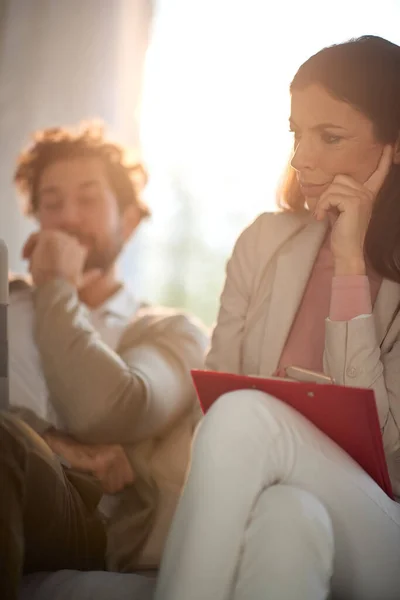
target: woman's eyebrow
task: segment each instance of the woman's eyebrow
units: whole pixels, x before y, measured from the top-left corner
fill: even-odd
[[[329,122],[325,122],[313,126],[312,129],[318,131],[320,131],[326,129],[333,129],[331,128],[345,130],[347,129],[339,125]],[[294,128],[298,128],[298,127],[294,120],[290,117],[289,120],[289,125]]]
[[[312,129],[320,131],[325,129],[332,128],[337,129],[346,130],[346,128],[336,124],[328,122],[326,122],[314,126]]]

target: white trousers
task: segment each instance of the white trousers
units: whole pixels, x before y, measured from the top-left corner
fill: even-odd
[[[155,594],[155,600],[320,600],[332,597],[336,600],[400,600],[400,509],[350,457],[295,410],[274,398],[258,391],[238,391],[222,396],[205,417],[194,441],[191,470],[168,537]]]

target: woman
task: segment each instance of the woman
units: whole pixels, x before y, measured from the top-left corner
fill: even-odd
[[[208,369],[244,374],[283,375],[290,364],[326,373],[340,385],[373,388],[394,491],[400,495],[400,312],[400,110],[400,48],[383,39],[368,36],[322,50],[301,66],[291,85],[291,127],[294,132],[294,151],[283,194],[284,212],[262,215],[240,236],[229,263],[218,320],[208,358]],[[257,391],[239,391],[220,398],[205,417],[194,444],[191,471],[167,542],[156,595],[157,600],[320,600],[330,595],[341,600],[394,600],[400,598],[400,506],[390,499],[354,461],[301,415],[277,399]]]

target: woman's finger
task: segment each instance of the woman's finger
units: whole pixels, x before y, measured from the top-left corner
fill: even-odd
[[[353,190],[354,191],[361,192],[365,192],[364,186],[360,183],[355,180],[351,177],[346,175],[340,174],[339,174],[335,176],[333,180],[332,185],[338,184],[343,185]]]
[[[334,181],[329,187],[321,196],[321,198],[325,197],[331,194],[340,194],[358,198],[363,197],[368,198],[368,192],[362,188],[362,186],[357,187],[348,185],[342,181],[338,181],[334,180]]]
[[[344,212],[351,202],[350,197],[346,194],[327,194],[326,196],[321,198],[318,202],[314,212],[315,218],[318,220],[323,220],[328,212],[332,209],[336,209],[340,212]]]
[[[388,174],[390,169],[393,162],[394,148],[390,145],[386,145],[383,150],[381,158],[376,169],[365,183],[364,186],[369,190],[376,196],[381,188]]]

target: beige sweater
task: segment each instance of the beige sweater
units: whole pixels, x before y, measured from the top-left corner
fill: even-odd
[[[70,434],[84,443],[122,443],[138,478],[133,485],[120,494],[108,527],[108,565],[110,569],[122,571],[157,567],[172,517],[186,476],[193,430],[201,415],[191,380],[190,369],[202,367],[208,339],[201,325],[184,315],[168,309],[141,309],[123,333],[116,353],[103,343],[89,321],[86,308],[79,302],[75,289],[63,280],[50,282],[36,290],[34,295],[36,320],[35,335],[51,400]],[[23,409],[20,414],[41,434],[49,425]]]

